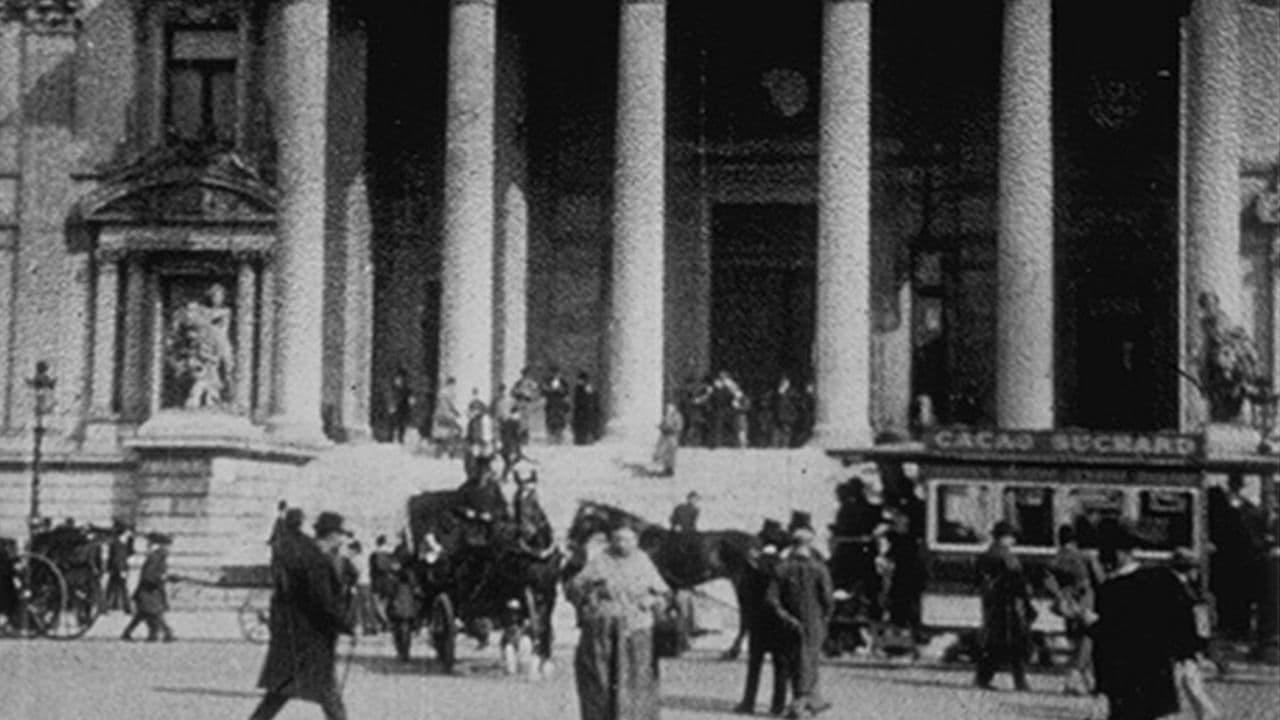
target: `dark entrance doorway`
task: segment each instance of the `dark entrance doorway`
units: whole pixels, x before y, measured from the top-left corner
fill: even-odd
[[[817,217],[816,206],[795,204],[729,204],[715,206],[712,217],[711,352],[712,371],[727,370],[736,378],[744,391],[756,401],[774,388],[784,373],[797,385],[802,385],[811,375],[811,352],[814,330],[814,305]]]

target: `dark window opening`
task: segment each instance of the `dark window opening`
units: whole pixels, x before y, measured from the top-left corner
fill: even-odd
[[[170,28],[166,53],[166,88],[165,123],[169,137],[186,141],[224,145],[235,144],[238,109],[237,86],[236,80],[239,50],[239,36],[235,28]]]

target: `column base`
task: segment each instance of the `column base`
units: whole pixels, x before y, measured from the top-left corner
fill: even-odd
[[[81,430],[81,443],[84,448],[98,450],[113,450],[119,448],[122,432],[126,430],[118,414],[102,412],[93,414],[84,423]]]
[[[296,418],[281,416],[267,417],[265,424],[267,432],[269,438],[277,442],[289,445],[316,449],[328,447],[334,444],[326,435],[320,422],[311,422],[301,421]]]
[[[828,450],[856,450],[868,448],[874,445],[873,433],[870,427],[862,429],[856,429],[829,423],[815,425],[807,446]]]
[[[656,443],[658,435],[656,423],[651,426],[640,427],[635,424],[622,421],[616,420],[607,423],[598,442],[600,444],[606,444],[611,446],[632,448],[651,447]]]

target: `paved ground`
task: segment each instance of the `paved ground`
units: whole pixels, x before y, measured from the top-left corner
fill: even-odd
[[[184,640],[170,645],[124,644],[113,638],[124,621],[119,615],[104,618],[89,637],[70,642],[0,640],[0,717],[18,720],[60,720],[64,718],[178,718],[194,720],[247,717],[258,697],[253,687],[265,647],[236,640],[234,616],[176,615],[172,623]],[[441,676],[432,662],[421,658],[405,666],[395,661],[386,639],[362,637],[350,669],[345,692],[352,719],[409,718],[432,720],[575,719],[577,708],[569,665],[571,645],[557,647],[561,670],[548,680],[530,681],[506,677],[499,670],[496,651],[466,652],[460,675]],[[861,663],[850,660],[832,663],[824,669],[824,685],[837,708],[826,717],[917,720],[952,718],[1019,718],[1065,720],[1103,717],[1101,703],[1056,694],[1061,678],[1046,674],[1032,676],[1033,692],[979,691],[969,688],[970,671],[965,667],[930,668]],[[709,720],[731,718],[745,664],[716,660],[712,645],[723,645],[723,638],[712,638],[707,647],[679,660],[664,661],[661,673],[664,720]],[[1275,668],[1248,668],[1226,682],[1212,681],[1209,687],[1232,720],[1272,720],[1280,715],[1280,675]],[[288,707],[280,718],[320,718],[318,707],[301,704]],[[1008,677],[998,677],[996,686],[1008,688]]]

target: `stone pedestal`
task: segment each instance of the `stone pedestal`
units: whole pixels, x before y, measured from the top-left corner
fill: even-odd
[[[270,556],[266,543],[274,524],[277,503],[303,494],[301,467],[315,457],[315,450],[278,443],[241,417],[214,411],[163,411],[140,427],[137,436],[125,443],[137,456],[135,523],[139,532],[160,531],[175,536],[170,560],[171,572],[217,579],[226,569],[267,565]]]

